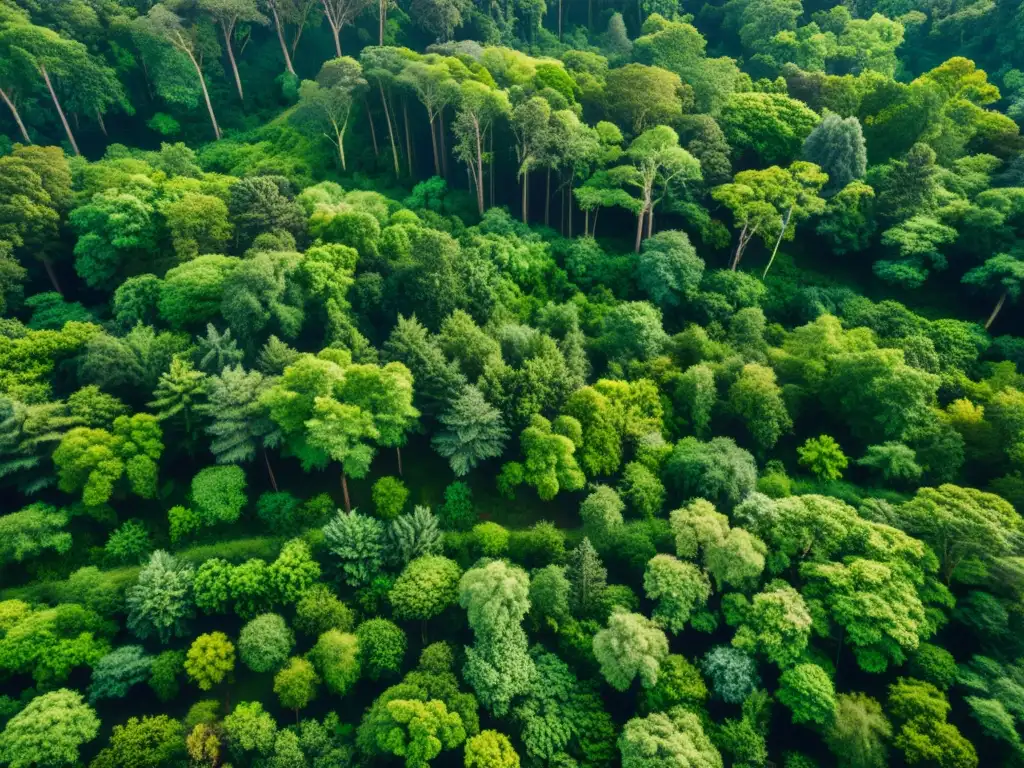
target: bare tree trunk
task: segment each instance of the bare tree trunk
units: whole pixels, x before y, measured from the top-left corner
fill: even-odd
[[[380,155],[373,117],[368,102],[364,97],[364,106],[367,116],[370,128],[372,144],[373,145],[375,160]]]
[[[337,145],[338,147],[340,160],[343,172],[347,171],[346,160],[343,143],[344,141],[344,135],[345,129],[343,126],[340,131],[336,131]]]
[[[403,476],[403,468],[402,459],[401,446],[396,446],[396,451],[397,461],[399,476]]]
[[[1004,291],[985,324],[985,329],[988,330],[994,322],[1002,309],[1008,296],[1008,291]]]
[[[522,220],[524,224],[528,224],[528,187],[529,171],[524,169],[522,176],[522,200],[521,204]]]
[[[346,476],[344,470],[342,470],[341,477],[341,482],[345,507],[347,513],[351,513],[351,505]]]
[[[485,208],[484,203],[483,180],[483,156],[482,138],[479,123],[475,122],[476,153],[477,157],[476,180],[479,216],[483,216]]]
[[[40,64],[39,70],[46,84],[70,143],[76,156],[81,156],[80,151],[67,119],[54,89],[48,73],[44,65]]]
[[[647,220],[647,224],[646,237],[648,238],[652,236],[653,230],[653,204],[648,210]]]
[[[434,166],[435,175],[441,177],[440,162],[436,131],[435,120],[433,116],[430,116],[430,132],[431,136]]]
[[[494,130],[493,126],[488,130],[489,150],[489,203],[490,207],[494,207],[495,203],[495,178],[494,167],[495,163],[494,144]]]
[[[596,238],[596,232],[599,214],[600,212],[600,208],[596,208],[594,214],[595,212],[593,223],[593,229],[591,235]]]
[[[410,135],[410,131],[407,104],[407,99],[403,97],[402,102],[407,158],[408,173],[410,178],[414,177],[413,164],[412,147]]]
[[[384,32],[386,23],[387,9],[387,0],[379,0],[379,45],[384,46]]]
[[[276,493],[278,491],[278,487],[274,473],[265,447],[262,450],[262,451],[266,467],[272,488]]]
[[[243,89],[233,49],[232,38],[235,22],[230,24],[222,23],[222,30],[224,34],[226,48],[240,100],[244,102],[244,96]]]
[[[290,55],[284,37],[283,29],[277,12],[276,3],[271,2],[270,7],[274,22],[276,32],[282,52],[287,71],[292,75],[296,75]]]
[[[221,132],[215,116],[212,104],[201,68],[198,62],[190,52],[189,57],[193,64],[198,76],[204,98],[215,134],[215,139],[219,140],[221,137]]]
[[[384,108],[388,131],[393,157],[394,167],[396,178],[400,175],[400,166],[391,118],[388,103],[382,84],[379,81],[378,86],[381,99]]]
[[[52,262],[49,257],[44,256],[40,259],[46,271],[52,286],[57,293],[63,296],[63,292],[59,284]]]
[[[105,137],[108,137],[109,135],[104,122],[102,113],[97,109],[96,114],[97,120],[102,132]]]
[[[642,210],[638,215],[637,226],[635,240],[635,253],[639,253],[643,234],[644,224],[646,210]]]
[[[589,215],[590,209],[588,208],[584,210],[585,216],[585,224],[584,231],[586,235],[590,235],[590,224],[589,219],[590,219]]]
[[[762,275],[762,280],[765,278],[773,263],[789,223],[794,207],[792,204],[781,221],[782,227],[769,261]]]
[[[13,101],[3,89],[0,89],[0,97],[9,108],[23,138],[25,143],[31,145],[32,143],[21,117]]]
[[[448,155],[446,145],[445,131],[444,110],[442,109],[439,114],[439,131],[438,131],[441,153],[442,176],[447,179],[449,174]]]
[[[558,37],[560,42],[562,39],[563,12],[562,5],[562,0],[559,0],[558,5]]]
[[[303,17],[302,18],[297,26],[296,32],[291,45],[291,55],[294,57],[296,53],[298,45],[302,37],[310,9],[314,3],[312,2],[307,2],[304,7]]]
[[[570,239],[572,238],[573,226],[573,214],[574,202],[572,182],[572,175],[570,177],[567,188],[566,199],[565,204],[567,220],[567,234]]]
[[[337,56],[338,58],[342,58],[342,51],[340,43],[340,26],[337,27],[328,19],[329,26],[331,27]]]

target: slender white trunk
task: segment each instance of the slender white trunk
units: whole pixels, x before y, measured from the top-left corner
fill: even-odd
[[[73,133],[52,84],[52,82],[44,65],[40,64],[39,70],[46,84],[70,143],[76,156],[80,156],[81,154]]]
[[[284,37],[283,29],[277,11],[276,4],[271,3],[270,7],[274,21],[275,28],[287,70],[292,75],[296,75],[292,62]]]
[[[23,139],[26,144],[32,144],[31,140],[17,108],[13,101],[3,89],[0,89],[0,98],[8,107],[18,127]]]

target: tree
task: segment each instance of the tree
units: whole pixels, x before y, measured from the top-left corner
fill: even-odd
[[[465,748],[465,768],[519,768],[520,760],[508,737],[501,733],[493,730],[485,730],[467,740]]]
[[[661,68],[632,63],[609,70],[605,79],[604,102],[607,110],[619,124],[637,136],[652,126],[670,123],[683,111],[684,99],[692,100],[678,75]]]
[[[559,417],[553,424],[542,416],[534,415],[519,438],[525,460],[522,481],[535,487],[540,498],[546,501],[554,498],[560,490],[577,491],[584,486],[585,478],[574,457],[576,445],[568,434],[579,431],[579,423],[570,417]]]
[[[752,657],[744,651],[728,646],[717,646],[705,654],[700,663],[701,670],[710,681],[712,689],[716,697],[729,704],[741,704],[760,684],[756,663]]]
[[[771,661],[784,668],[796,663],[807,647],[811,631],[812,619],[806,603],[800,593],[784,582],[776,581],[769,584],[765,590],[755,595],[748,605],[744,599],[740,604],[734,603],[734,608],[740,615],[740,626],[733,640],[733,645],[749,652],[762,654]]]
[[[598,553],[585,535],[583,539],[570,555],[566,573],[570,583],[569,605],[572,611],[577,617],[586,617],[593,613],[600,601],[607,584],[607,569],[603,566]]]
[[[299,657],[292,657],[287,663],[274,677],[274,691],[277,695],[282,707],[295,711],[298,721],[298,711],[305,708],[316,698],[317,690],[320,680],[311,662]]]
[[[407,647],[407,639],[403,630],[392,622],[380,617],[362,622],[356,629],[356,635],[359,641],[360,656],[364,671],[372,681],[397,673],[400,669]]]
[[[924,469],[917,463],[915,451],[902,443],[890,441],[880,445],[869,446],[864,456],[856,462],[859,466],[864,466],[874,470],[885,480],[891,482],[913,482],[920,479]]]
[[[792,422],[783,399],[781,390],[776,383],[775,372],[769,367],[755,363],[744,364],[739,376],[729,388],[726,408],[736,417],[742,420],[754,441],[759,453],[763,455],[774,446],[783,433],[791,429]]]
[[[190,565],[179,563],[173,556],[162,550],[156,550],[139,573],[136,583],[125,591],[125,603],[128,610],[127,626],[140,640],[155,636],[163,643],[169,642],[171,638],[184,636],[188,630],[189,623],[194,614],[194,608],[192,592],[194,572]]]
[[[184,668],[189,677],[198,685],[201,690],[208,691],[232,674],[235,666],[235,648],[223,632],[214,632],[201,635],[193,642],[187,653]]]
[[[799,463],[809,469],[821,480],[839,480],[841,476],[849,461],[838,444],[831,436],[822,435],[817,438],[809,438],[803,445],[798,448]]]
[[[268,672],[280,668],[288,658],[294,644],[294,636],[282,617],[277,614],[263,614],[251,620],[242,628],[238,641],[238,651],[241,661],[254,672]]]
[[[666,712],[656,712],[644,718],[634,718],[627,722],[618,740],[623,768],[653,768],[666,765],[678,766],[682,768],[719,768],[723,765],[721,755],[705,732],[698,716],[682,707],[676,707]]]
[[[863,178],[866,172],[867,160],[866,147],[859,120],[852,116],[844,118],[829,112],[806,138],[803,147],[803,158],[820,167],[822,171],[828,175],[828,181],[822,191],[826,197],[830,197],[854,182]]]
[[[375,518],[363,515],[354,510],[350,513],[338,512],[337,516],[323,528],[324,538],[331,553],[342,561],[342,568],[346,581],[353,585],[360,586],[367,584],[383,564],[385,543],[384,539],[385,529],[383,523]]]
[[[836,717],[837,705],[834,685],[827,673],[818,664],[802,663],[785,670],[781,675],[777,699],[791,710],[793,723],[809,723],[825,728],[830,727]]]
[[[93,709],[84,703],[79,693],[63,688],[33,698],[26,707],[9,720],[0,736],[0,759],[14,768],[29,768],[37,765],[54,766],[79,764],[79,748],[96,737],[100,723]]]
[[[448,67],[443,62],[431,63],[424,61],[414,61],[405,66],[398,78],[398,82],[414,91],[426,110],[430,127],[433,153],[435,177],[442,177],[442,165],[440,159],[436,126],[438,119],[447,107],[456,102],[460,94],[460,89]],[[440,3],[445,7],[458,6],[458,3]]]
[[[223,718],[223,727],[230,752],[240,758],[245,758],[247,754],[254,751],[262,755],[268,754],[272,751],[277,729],[273,717],[265,711],[259,702],[242,702]]]
[[[897,511],[897,524],[910,535],[919,538],[931,547],[940,558],[940,573],[947,585],[955,578],[960,567],[970,567],[973,563],[992,564],[997,559],[1017,551],[1024,522],[1009,503],[998,496],[973,489],[947,484],[934,488],[921,488],[913,499],[899,507]]]
[[[354,634],[331,629],[322,633],[308,655],[329,690],[336,695],[343,696],[355,683],[361,674],[360,651],[358,639]]]
[[[705,706],[708,695],[708,690],[700,671],[682,656],[671,653],[662,664],[657,684],[653,687],[644,690],[640,712],[654,711],[665,712],[677,705],[682,705],[694,711]]]
[[[386,703],[387,713],[394,725],[388,732],[386,741],[378,738],[378,746],[385,752],[404,757],[407,768],[423,768],[444,749],[454,749],[466,739],[466,731],[458,712],[450,712],[444,702],[437,699],[426,701],[395,699]]]
[[[207,108],[215,139],[221,139],[221,133],[206,84],[202,63],[207,54],[219,54],[218,47],[203,36],[200,25],[194,23],[186,25],[183,20],[163,4],[157,3],[151,7],[146,15],[138,18],[136,22],[138,30],[143,34],[161,40],[178,52],[186,56],[193,67]]]
[[[255,458],[257,451],[261,451],[273,488],[277,489],[276,481],[265,449],[279,438],[273,425],[259,399],[270,383],[257,371],[246,371],[239,365],[233,367],[224,367],[219,374],[209,377],[206,381],[207,402],[201,406],[203,415],[210,420],[205,432],[211,437],[210,450],[218,464],[237,463],[246,463]]]
[[[803,103],[782,94],[757,92],[740,92],[731,94],[724,104],[718,120],[731,146],[753,152],[765,163],[776,163],[789,161],[797,156],[802,144],[819,122],[819,117]]]
[[[358,15],[372,4],[372,0],[320,0],[324,15],[332,32],[337,57],[342,58],[342,51],[340,43],[340,33],[343,28],[353,22]]]
[[[360,64],[350,57],[340,57],[324,63],[316,79],[303,81],[299,90],[299,103],[290,120],[312,136],[326,136],[337,148],[342,171],[347,170],[344,142],[354,103],[368,90],[368,84],[363,76]]]
[[[424,622],[438,615],[456,602],[458,582],[463,572],[455,561],[437,555],[425,555],[409,561],[396,581],[389,594],[389,598],[396,618],[406,620],[419,620]]]
[[[392,521],[388,531],[389,547],[399,561],[407,563],[416,558],[437,553],[442,549],[442,536],[438,520],[428,507],[416,506],[411,514],[404,515]]]
[[[409,492],[404,483],[396,477],[386,476],[377,480],[372,487],[372,497],[377,516],[386,521],[394,520],[400,515],[408,498]]]
[[[730,438],[715,437],[706,444],[690,436],[678,442],[666,462],[663,472],[667,485],[681,498],[702,497],[729,510],[741,501],[756,487],[756,466],[751,454],[737,446]]]
[[[711,594],[711,586],[706,574],[690,563],[682,562],[670,555],[657,555],[648,562],[644,577],[644,589],[648,598],[657,602],[652,617],[659,625],[676,634],[682,631],[694,611],[704,606]]]
[[[224,38],[225,47],[227,51],[240,101],[244,101],[243,89],[234,53],[233,40],[238,23],[256,23],[264,25],[268,23],[267,18],[260,13],[255,0],[199,0],[198,6],[200,10],[210,16],[216,25],[220,27]]]
[[[485,209],[484,198],[484,161],[486,153],[484,149],[484,137],[498,118],[508,115],[511,108],[506,92],[490,87],[474,79],[467,79],[460,83],[460,92],[455,120],[452,128],[457,139],[455,155],[466,164],[476,193],[478,212],[482,217]]]
[[[638,284],[650,300],[664,310],[677,306],[696,295],[704,270],[704,261],[699,257],[685,232],[679,231],[665,231],[648,237],[644,242],[639,257],[636,262],[636,275]]]
[[[663,124],[643,132],[631,143],[625,154],[632,164],[617,166],[609,171],[609,177],[614,183],[634,189],[636,197],[630,197],[629,209],[638,216],[635,250],[639,254],[646,221],[646,237],[652,236],[654,209],[679,186],[684,187],[688,181],[692,182],[701,180],[700,162],[680,146],[678,133]],[[624,69],[640,65],[627,65]]]
[[[1024,289],[1024,260],[1005,254],[999,254],[987,260],[983,264],[968,271],[961,279],[962,283],[982,289],[998,293],[999,297],[995,306],[985,323],[986,331],[990,328],[1008,299],[1015,304]]]
[[[528,223],[528,195],[530,171],[541,164],[552,138],[550,130],[551,114],[551,106],[547,100],[537,95],[513,107],[510,117],[510,126],[516,139],[516,154],[519,165],[517,174],[521,182],[522,192],[521,214],[523,223]]]
[[[668,642],[664,632],[653,622],[642,615],[619,610],[612,613],[608,620],[608,626],[594,635],[593,650],[604,677],[613,688],[625,692],[638,676],[644,687],[653,687],[657,682],[660,666],[668,654]]]
[[[837,255],[862,251],[868,247],[875,230],[875,219],[874,215],[875,195],[874,190],[865,183],[854,181],[827,199],[825,210],[819,219],[816,231],[827,240]]]
[[[166,703],[176,698],[180,690],[178,679],[183,669],[185,655],[184,651],[164,651],[152,659],[150,667],[150,677],[147,683],[161,702]]]
[[[862,693],[838,694],[838,708],[834,724],[825,734],[825,740],[840,766],[844,768],[883,768],[887,763],[887,751],[886,742],[891,735],[892,729],[878,702]]]
[[[93,669],[91,683],[89,689],[89,701],[93,704],[104,698],[124,698],[132,687],[148,679],[150,675],[153,658],[145,654],[144,650],[141,646],[133,645],[131,646],[121,646],[100,659]]]
[[[184,756],[185,746],[182,724],[166,715],[130,717],[124,725],[115,725],[111,734],[109,746],[100,752],[91,764],[100,768],[111,766],[124,766],[128,768],[150,768],[170,764]]]
[[[899,729],[894,741],[894,746],[903,751],[908,763],[930,762],[940,766],[971,768],[979,763],[973,745],[961,735],[956,727],[946,722],[950,707],[945,695],[931,684],[912,679],[900,678],[889,687],[888,710]]]
[[[6,564],[14,562],[20,563],[33,558],[50,548],[61,555],[68,552],[72,545],[72,535],[65,530],[70,518],[69,512],[41,503],[34,503],[18,511],[0,517],[0,563]]]
[[[267,578],[272,598],[286,604],[293,603],[319,579],[321,571],[319,563],[313,557],[308,544],[303,539],[297,538],[285,542],[278,556],[267,569]]]
[[[580,506],[580,517],[588,533],[598,539],[623,523],[622,513],[624,509],[624,504],[615,490],[608,485],[597,485]]]
[[[354,617],[352,612],[325,584],[314,584],[303,593],[295,606],[296,614],[294,623],[297,630],[302,633],[314,637],[332,629],[348,632],[354,627]]]

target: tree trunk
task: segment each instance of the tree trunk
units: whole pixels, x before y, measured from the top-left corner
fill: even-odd
[[[550,224],[550,182],[551,170],[549,166],[546,170],[545,204],[544,225],[547,228]]]
[[[646,237],[649,238],[652,236],[653,230],[653,205],[648,209],[647,222]]]
[[[407,158],[408,173],[410,178],[414,177],[412,150],[407,104],[407,99],[403,97],[402,102]]]
[[[297,26],[296,32],[291,45],[291,55],[294,57],[296,53],[298,45],[302,37],[310,9],[314,3],[312,2],[307,2],[304,7],[303,17]]]
[[[637,225],[635,239],[635,253],[639,253],[642,239],[645,219],[646,209],[643,209],[638,215]]]
[[[377,139],[373,117],[368,102],[364,97],[364,106],[369,124],[370,128],[372,144],[373,145],[375,160],[379,155],[379,147]]]
[[[342,51],[340,43],[340,26],[335,27],[328,18],[328,23],[331,28],[337,56],[338,58],[342,58]]]
[[[985,329],[988,330],[999,314],[1008,296],[1008,291],[1004,291],[985,324]]]
[[[240,100],[244,102],[244,98],[243,89],[234,54],[232,42],[232,36],[235,23],[233,20],[230,25],[222,22],[222,30],[224,34],[226,48]]]
[[[403,466],[402,461],[401,446],[396,446],[396,451],[397,461],[399,476],[403,476]]]
[[[341,483],[346,513],[351,513],[351,505],[346,476],[344,470],[342,470],[341,477]]]
[[[44,256],[40,259],[46,271],[52,286],[57,293],[63,296],[63,292],[59,284],[52,262],[49,257]]]
[[[773,263],[776,256],[792,214],[794,207],[792,204],[781,221],[782,226],[779,237],[778,237],[770,258],[762,275],[762,280],[765,278]]]
[[[590,223],[589,218],[590,220],[589,213],[590,209],[588,208],[584,210],[585,216],[585,234],[588,235],[590,234]]]
[[[10,110],[22,136],[25,143],[31,145],[32,141],[29,137],[27,130],[13,101],[3,89],[0,89],[0,97]]]
[[[596,238],[596,231],[600,209],[601,208],[596,208],[593,223],[593,229],[591,235]]]
[[[562,5],[562,0],[559,0],[558,5],[558,37],[560,42],[562,39],[563,12]]]
[[[384,32],[386,23],[387,9],[387,0],[379,0],[379,45],[384,46]]]
[[[478,205],[479,214],[482,218],[485,209],[484,204],[483,179],[482,138],[480,130],[479,123],[475,121],[476,154],[477,158],[476,178]]]
[[[39,70],[46,84],[70,143],[76,156],[81,156],[80,151],[67,119],[54,89],[48,73],[44,65],[40,64]]]
[[[215,116],[212,104],[201,68],[198,62],[190,52],[189,57],[193,64],[198,76],[204,98],[215,134],[215,139],[219,140],[221,137],[221,132]]]
[[[284,37],[282,26],[277,12],[276,3],[272,2],[270,4],[276,32],[282,52],[287,71],[292,75],[296,75],[290,55]]]
[[[489,146],[489,195],[490,207],[494,207],[495,203],[495,179],[494,166],[495,162],[494,145],[494,129],[492,125],[488,132]]]
[[[378,86],[380,95],[384,109],[387,123],[389,138],[392,150],[395,174],[397,179],[400,174],[400,166],[391,118],[387,99],[383,87],[382,83],[378,82]]]
[[[105,137],[108,137],[109,135],[105,126],[102,113],[97,109],[96,114],[97,120],[102,132]]]
[[[278,487],[274,473],[265,447],[262,450],[262,451],[266,467],[272,488],[276,493],[278,491]]]
[[[441,164],[443,177],[447,179],[449,174],[448,159],[448,155],[446,146],[445,131],[444,110],[442,109],[439,114],[439,129],[438,133],[441,153]]]
[[[346,161],[343,144],[344,140],[345,129],[347,125],[347,118],[346,122],[339,131],[336,132],[337,138],[337,144],[339,152],[340,160],[343,172],[347,170]]]
[[[528,224],[528,185],[529,171],[524,169],[522,181],[522,200],[521,204],[522,220],[524,224]]]
[[[732,271],[736,271],[744,249],[745,247],[744,239],[746,235],[749,225],[745,224],[739,235],[736,249],[730,267]]]
[[[431,136],[434,166],[435,176],[441,177],[440,162],[436,131],[435,120],[433,116],[430,116],[430,132]]]

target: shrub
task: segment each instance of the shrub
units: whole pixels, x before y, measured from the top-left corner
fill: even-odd
[[[400,479],[386,475],[375,482],[372,488],[372,499],[378,518],[389,521],[395,519],[401,514],[409,495],[408,489]]]
[[[439,511],[440,524],[444,530],[469,530],[478,519],[474,509],[471,490],[465,482],[457,481],[447,486],[444,495],[444,502]]]

